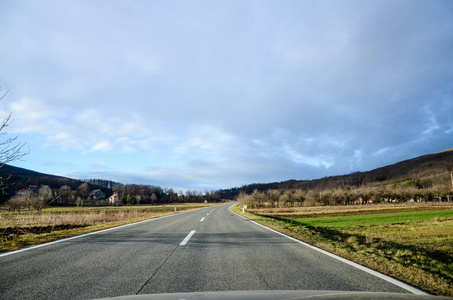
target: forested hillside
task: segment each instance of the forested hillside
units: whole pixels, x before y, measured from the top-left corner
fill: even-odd
[[[2,181],[3,185],[2,189],[3,189],[5,195],[13,195],[19,190],[23,188],[28,188],[30,185],[35,186],[46,185],[53,189],[57,189],[65,185],[70,187],[72,189],[76,189],[83,181],[60,176],[51,175],[37,172],[22,168],[12,166],[4,164],[0,169],[0,177]],[[97,186],[93,185],[92,188],[100,188]]]
[[[19,193],[22,194],[26,193],[29,194],[37,193],[41,187],[45,187],[46,193],[51,195],[48,200],[59,198],[53,202],[54,204],[58,203],[65,204],[64,202],[70,203],[71,192],[79,190],[79,195],[74,194],[73,192],[74,204],[77,197],[85,194],[88,199],[88,193],[94,190],[101,189],[107,197],[112,194],[112,190],[111,186],[116,184],[115,182],[98,180],[87,180],[88,183],[82,180],[73,179],[61,176],[57,176],[33,171],[26,169],[12,166],[4,164],[0,169],[0,181],[2,192],[0,195],[0,203],[4,202]]]
[[[328,204],[342,204],[375,202],[426,201],[448,197],[452,192],[453,151],[449,150],[427,155],[408,160],[366,172],[358,172],[346,175],[328,177],[320,179],[305,181],[290,180],[278,183],[260,184],[253,184],[227,190],[222,190],[221,195],[229,197],[237,197],[240,193],[242,196],[254,194],[255,202],[271,202],[277,205],[284,203],[288,205],[293,205],[310,202]]]
[[[123,184],[108,180],[98,179],[78,180],[65,177],[46,174],[7,165],[3,165],[0,169],[0,180],[2,192],[0,195],[0,204],[7,202],[11,208],[18,210],[24,207],[36,207],[38,210],[47,205],[59,205],[70,206],[75,205],[79,206],[88,205],[124,205],[147,204],[184,203],[205,202],[217,202],[221,200],[217,191],[207,191],[201,192],[193,191],[177,192],[170,188],[164,188],[152,185]],[[111,195],[112,199],[108,199]]]

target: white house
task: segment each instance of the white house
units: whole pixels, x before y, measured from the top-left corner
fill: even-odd
[[[92,199],[96,200],[101,199],[105,199],[105,193],[100,190],[101,189],[97,189],[92,191],[91,191],[89,195],[89,198]]]
[[[114,194],[108,198],[108,200],[109,204],[113,205],[117,205],[121,202],[120,201],[118,194]]]

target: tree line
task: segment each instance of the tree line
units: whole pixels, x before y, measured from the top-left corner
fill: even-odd
[[[121,204],[153,204],[184,203],[200,203],[205,201],[210,202],[220,202],[221,198],[219,192],[214,190],[201,192],[186,190],[188,191],[175,191],[171,188],[164,188],[157,186],[149,185],[125,184],[116,184],[113,189],[113,193],[118,195]]]
[[[113,205],[167,204],[174,203],[218,202],[221,201],[220,194],[216,191],[207,191],[203,193],[194,191],[181,191],[177,193],[172,189],[149,185],[123,184],[116,183],[110,194],[117,195],[120,201],[116,202],[110,202],[108,198],[100,199],[94,199],[91,193],[93,191],[91,186],[86,181],[74,189],[67,185],[52,189],[49,185],[44,185],[34,188],[22,189],[9,199],[7,203],[10,209],[18,211],[25,209],[34,209],[39,211],[48,206],[90,206]]]
[[[345,186],[333,188],[299,189],[270,189],[263,191],[256,189],[252,192],[248,193],[241,190],[236,198],[241,205],[247,205],[248,208],[289,207],[315,205],[342,205],[361,204],[384,203],[418,202],[437,201],[449,201],[453,202],[453,192],[452,181],[450,172],[443,172],[445,173],[422,179],[409,178],[364,184],[358,187],[354,186]]]
[[[104,189],[111,190],[112,190],[115,186],[116,185],[120,183],[110,180],[101,179],[95,178],[91,178],[93,179],[82,179],[82,181],[94,186],[96,186]]]

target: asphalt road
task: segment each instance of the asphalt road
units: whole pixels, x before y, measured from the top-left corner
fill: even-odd
[[[90,299],[125,295],[205,291],[278,290],[332,290],[355,291],[392,292],[408,293],[408,290],[338,260],[257,225],[231,212],[226,205],[179,214],[109,231],[98,233],[0,257],[0,299]]]

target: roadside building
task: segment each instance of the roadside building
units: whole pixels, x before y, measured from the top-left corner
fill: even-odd
[[[114,193],[116,194],[114,194],[108,198],[108,203],[111,205],[116,205],[120,204],[120,199],[118,195],[119,194]]]
[[[91,191],[89,195],[89,198],[94,200],[105,199],[105,193],[99,189],[98,189]]]

